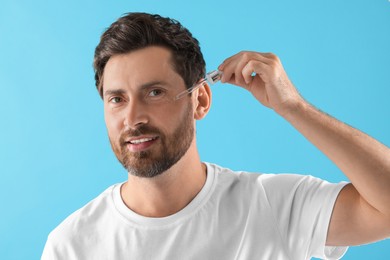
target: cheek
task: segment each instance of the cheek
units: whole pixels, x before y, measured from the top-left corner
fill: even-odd
[[[114,117],[105,111],[104,117],[106,126],[108,133],[109,136],[111,140],[114,140],[120,137],[118,137],[123,127],[123,121],[122,124],[120,118]]]
[[[174,107],[173,109],[167,108],[160,111],[162,112],[159,116],[155,116],[153,121],[150,122],[152,125],[154,121],[155,122],[154,126],[159,128],[159,129],[165,133],[169,134],[173,134],[178,127],[184,123],[184,121],[188,120],[189,112],[187,108],[181,107]]]

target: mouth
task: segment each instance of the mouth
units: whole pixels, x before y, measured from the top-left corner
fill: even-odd
[[[138,137],[132,138],[127,141],[126,142],[127,148],[132,152],[138,152],[143,151],[149,148],[150,147],[157,141],[158,137],[159,136],[156,136],[152,137]]]

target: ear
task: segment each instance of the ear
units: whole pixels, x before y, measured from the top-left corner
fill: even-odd
[[[211,106],[212,96],[211,90],[209,85],[206,83],[198,89],[194,94],[196,93],[196,95],[193,95],[195,99],[194,102],[194,119],[199,120],[203,119],[207,114]]]

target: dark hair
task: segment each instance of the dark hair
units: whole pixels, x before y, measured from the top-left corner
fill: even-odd
[[[172,51],[173,68],[183,79],[187,88],[191,87],[205,75],[205,62],[202,55],[198,41],[193,37],[191,33],[176,20],[146,13],[127,13],[111,25],[102,35],[99,43],[95,50],[93,66],[95,73],[95,84],[100,95],[103,99],[103,89],[102,78],[105,66],[110,58],[115,55],[128,53],[132,51],[151,46],[160,46],[165,47]]]

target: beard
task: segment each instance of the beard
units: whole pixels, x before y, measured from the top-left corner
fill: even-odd
[[[114,144],[110,137],[110,142],[116,156],[119,161],[128,172],[128,173],[138,177],[151,178],[158,176],[169,169],[179,161],[185,154],[188,150],[194,138],[194,127],[192,117],[192,104],[190,103],[184,116],[184,118],[172,134],[165,134],[155,127],[147,125],[142,125],[136,129],[130,129],[126,131],[120,136],[119,143],[119,147]],[[137,152],[131,152],[127,147],[128,144],[125,140],[130,137],[136,137],[142,135],[149,135],[158,136],[158,138],[149,150]]]

